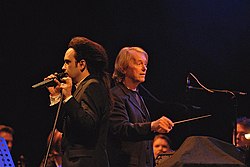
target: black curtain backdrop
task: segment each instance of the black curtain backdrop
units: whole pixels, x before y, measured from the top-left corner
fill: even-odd
[[[48,92],[44,89],[31,89],[32,85],[43,80],[44,77],[54,72],[60,72],[67,44],[71,38],[78,35],[87,37],[102,44],[107,50],[110,60],[110,73],[112,73],[115,58],[121,48],[125,46],[140,46],[148,52],[149,56],[148,74],[144,85],[147,89],[165,103],[158,103],[146,94],[145,98],[153,119],[165,115],[175,121],[212,113],[212,117],[176,125],[169,135],[173,141],[176,150],[188,136],[197,135],[208,135],[231,143],[232,126],[235,116],[236,109],[239,116],[250,116],[249,95],[244,96],[236,95],[237,104],[229,94],[217,93],[212,94],[205,91],[186,90],[186,79],[189,72],[193,73],[206,88],[234,90],[246,92],[250,92],[249,63],[250,47],[250,1],[246,0],[173,0],[133,0],[119,1],[115,0],[101,1],[65,1],[60,2],[48,1],[21,1],[1,0],[0,8],[1,29],[0,33],[1,77],[1,98],[0,123],[12,126],[15,130],[15,141],[12,154],[16,158],[22,154],[26,157],[27,166],[38,166],[46,151],[46,140],[54,120],[54,116],[49,109]],[[196,81],[191,77],[191,85],[200,87]]]

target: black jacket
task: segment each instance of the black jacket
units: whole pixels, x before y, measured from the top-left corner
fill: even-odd
[[[111,113],[110,120],[110,131],[108,145],[108,152],[110,160],[110,167],[140,167],[153,166],[153,160],[152,139],[154,135],[151,131],[150,115],[142,99],[138,102],[135,96],[137,92],[134,92],[128,89],[122,84],[119,84],[114,87],[111,90],[114,102],[114,108]]]
[[[103,83],[93,76],[88,76],[78,87],[74,93],[72,98],[64,104],[62,106],[62,111],[59,116],[57,128],[63,132],[62,151],[63,149],[63,166],[78,167],[88,166],[89,167],[107,167],[109,166],[106,148],[107,141],[108,125],[108,118],[110,111],[110,103],[108,94],[106,89]],[[88,82],[91,78],[93,82],[89,84]]]

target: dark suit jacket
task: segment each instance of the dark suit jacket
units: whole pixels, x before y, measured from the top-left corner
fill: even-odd
[[[114,87],[111,90],[114,102],[114,108],[111,113],[110,120],[110,131],[108,143],[108,153],[110,160],[110,167],[140,167],[153,166],[153,160],[152,139],[154,135],[151,131],[150,117],[146,107],[143,101],[141,101],[141,106],[138,102],[135,97],[135,92],[128,89],[122,84],[119,84]]]
[[[109,166],[106,148],[107,141],[108,125],[108,118],[110,111],[110,103],[106,88],[105,87],[102,82],[93,76],[88,76],[78,87],[74,93],[72,98],[64,104],[62,106],[62,111],[59,116],[58,123],[58,129],[63,132],[62,151],[63,149],[63,167],[81,167],[85,166],[92,167],[107,167]],[[91,83],[85,88],[87,81],[93,78],[97,79],[92,83]]]

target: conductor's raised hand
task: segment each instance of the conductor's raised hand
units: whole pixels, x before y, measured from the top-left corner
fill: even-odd
[[[152,131],[160,133],[169,133],[172,129],[174,125],[174,123],[168,118],[164,116],[161,117],[161,118],[155,121],[151,122],[151,131]]]

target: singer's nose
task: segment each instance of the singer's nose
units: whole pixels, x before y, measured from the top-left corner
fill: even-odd
[[[67,69],[65,67],[66,63],[64,63],[62,67],[62,70],[65,71]]]

